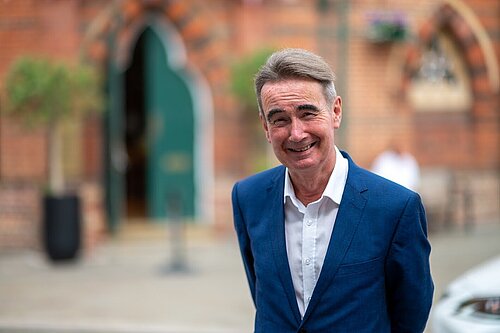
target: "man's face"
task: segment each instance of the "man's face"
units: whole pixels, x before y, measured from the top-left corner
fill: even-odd
[[[275,155],[281,163],[288,167],[292,175],[299,173],[303,175],[314,175],[323,172],[328,173],[332,171],[335,164],[334,135],[334,129],[339,128],[341,119],[341,100],[339,96],[335,98],[333,105],[327,105],[323,92],[323,87],[319,82],[305,79],[289,79],[281,81],[265,83],[261,91],[263,114],[261,118],[266,134],[267,139],[272,145]]]

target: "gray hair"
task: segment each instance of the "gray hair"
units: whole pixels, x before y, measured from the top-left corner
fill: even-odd
[[[294,49],[290,48],[281,50],[274,53],[268,58],[266,62],[255,76],[255,89],[258,101],[260,112],[264,114],[262,105],[261,92],[263,86],[269,82],[275,82],[286,79],[293,78],[298,78],[311,79],[319,82],[323,87],[324,96],[328,104],[331,105],[337,95],[334,84],[335,76],[332,70],[323,58],[313,53],[303,49]]]

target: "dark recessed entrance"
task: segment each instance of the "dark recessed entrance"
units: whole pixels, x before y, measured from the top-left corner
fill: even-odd
[[[125,73],[125,142],[128,161],[126,172],[126,213],[129,218],[137,218],[146,217],[147,213],[146,204],[146,171],[147,151],[145,98],[144,91],[144,42],[141,34],[135,47],[131,64]]]

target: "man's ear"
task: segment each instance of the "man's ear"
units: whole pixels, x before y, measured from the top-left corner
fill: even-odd
[[[342,116],[342,101],[340,96],[337,96],[334,101],[332,107],[333,125],[334,129],[338,129],[340,127]]]
[[[259,116],[260,120],[265,132],[266,138],[269,143],[271,142],[269,132],[268,125],[266,120],[260,111]]]

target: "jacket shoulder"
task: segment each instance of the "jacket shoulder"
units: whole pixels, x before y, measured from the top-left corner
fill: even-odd
[[[238,188],[238,193],[244,196],[248,195],[261,193],[266,190],[273,185],[278,184],[284,181],[285,167],[281,165],[276,167],[275,167],[250,176],[239,181],[234,185],[234,189]]]
[[[354,185],[357,189],[362,191],[365,189],[369,191],[372,195],[376,195],[379,199],[390,198],[389,202],[394,202],[396,197],[397,198],[404,202],[411,197],[420,197],[417,193],[403,186],[356,165],[353,163],[349,165],[348,184]]]

